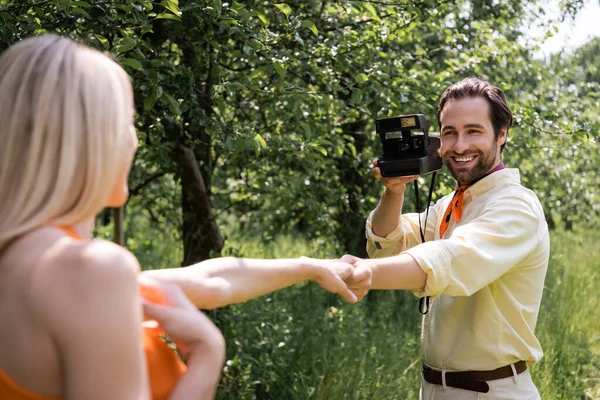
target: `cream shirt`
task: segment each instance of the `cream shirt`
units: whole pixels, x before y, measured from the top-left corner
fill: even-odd
[[[427,276],[425,289],[415,293],[418,297],[429,296],[433,299],[430,311],[423,318],[421,343],[424,363],[437,368],[457,371],[468,370],[490,370],[522,360],[534,363],[542,358],[542,349],[534,333],[540,306],[549,257],[549,234],[542,207],[535,194],[521,185],[519,171],[515,169],[503,169],[485,177],[466,190],[464,197],[462,220],[457,224],[452,219],[443,239],[439,237],[441,219],[454,193],[444,197],[430,208],[425,237],[426,243],[421,244],[418,217],[425,219],[425,214],[403,214],[396,229],[384,238],[372,233],[372,212],[366,225],[368,255],[372,258],[388,257],[403,252],[412,255]]]

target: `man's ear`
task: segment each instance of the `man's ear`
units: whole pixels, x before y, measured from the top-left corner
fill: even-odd
[[[508,128],[506,127],[502,127],[500,130],[498,137],[498,146],[501,146],[506,143],[507,138],[507,134]]]

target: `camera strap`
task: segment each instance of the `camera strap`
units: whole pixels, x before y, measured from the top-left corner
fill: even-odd
[[[422,227],[421,222],[419,196],[417,179],[414,180],[415,197],[419,223],[419,231],[422,243],[426,242],[425,237],[426,228],[428,220],[428,216],[433,193],[436,175],[437,171],[433,171],[431,180],[429,188],[428,199],[426,204],[425,219],[424,227]],[[426,296],[419,299],[419,312],[424,315],[428,313],[431,304],[431,300],[429,296]]]

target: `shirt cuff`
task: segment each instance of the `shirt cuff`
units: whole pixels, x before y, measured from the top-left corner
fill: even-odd
[[[402,252],[412,256],[420,267],[427,275],[425,286],[423,290],[412,291],[418,297],[429,296],[433,298],[438,297],[442,294],[450,282],[451,276],[451,257],[443,248],[434,242],[427,242]]]
[[[396,247],[401,240],[404,235],[401,225],[400,220],[394,230],[384,237],[379,236],[373,233],[372,226],[372,222],[374,211],[372,211],[367,219],[366,224],[366,233],[367,241],[371,243],[375,248],[379,250],[386,249],[392,247]]]

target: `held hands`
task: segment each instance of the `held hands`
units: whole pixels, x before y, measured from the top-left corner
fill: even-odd
[[[364,260],[350,255],[345,255],[339,260],[321,260],[306,258],[302,257],[307,261],[317,267],[317,273],[313,280],[318,283],[327,291],[338,294],[346,300],[353,303],[359,301],[367,294],[371,284],[371,276],[372,272],[368,260]]]
[[[369,260],[363,259],[347,254],[342,256],[340,260],[341,261],[351,264],[353,267],[352,273],[344,279],[349,290],[356,295],[359,301],[366,295],[371,287],[372,281],[372,268]]]
[[[378,160],[373,160],[374,171],[374,175],[377,179],[381,179],[383,184],[390,193],[397,195],[403,195],[405,190],[406,183],[410,183],[418,178],[418,176],[410,176],[392,177],[386,178],[382,177],[380,168],[378,166]]]
[[[343,280],[352,275],[354,268],[351,264],[337,260],[332,260],[314,259],[306,257],[301,257],[302,260],[309,265],[315,268],[315,274],[312,279],[316,282],[324,289],[328,291],[339,295],[346,300],[353,303],[358,301],[358,299],[352,291],[347,286]]]

